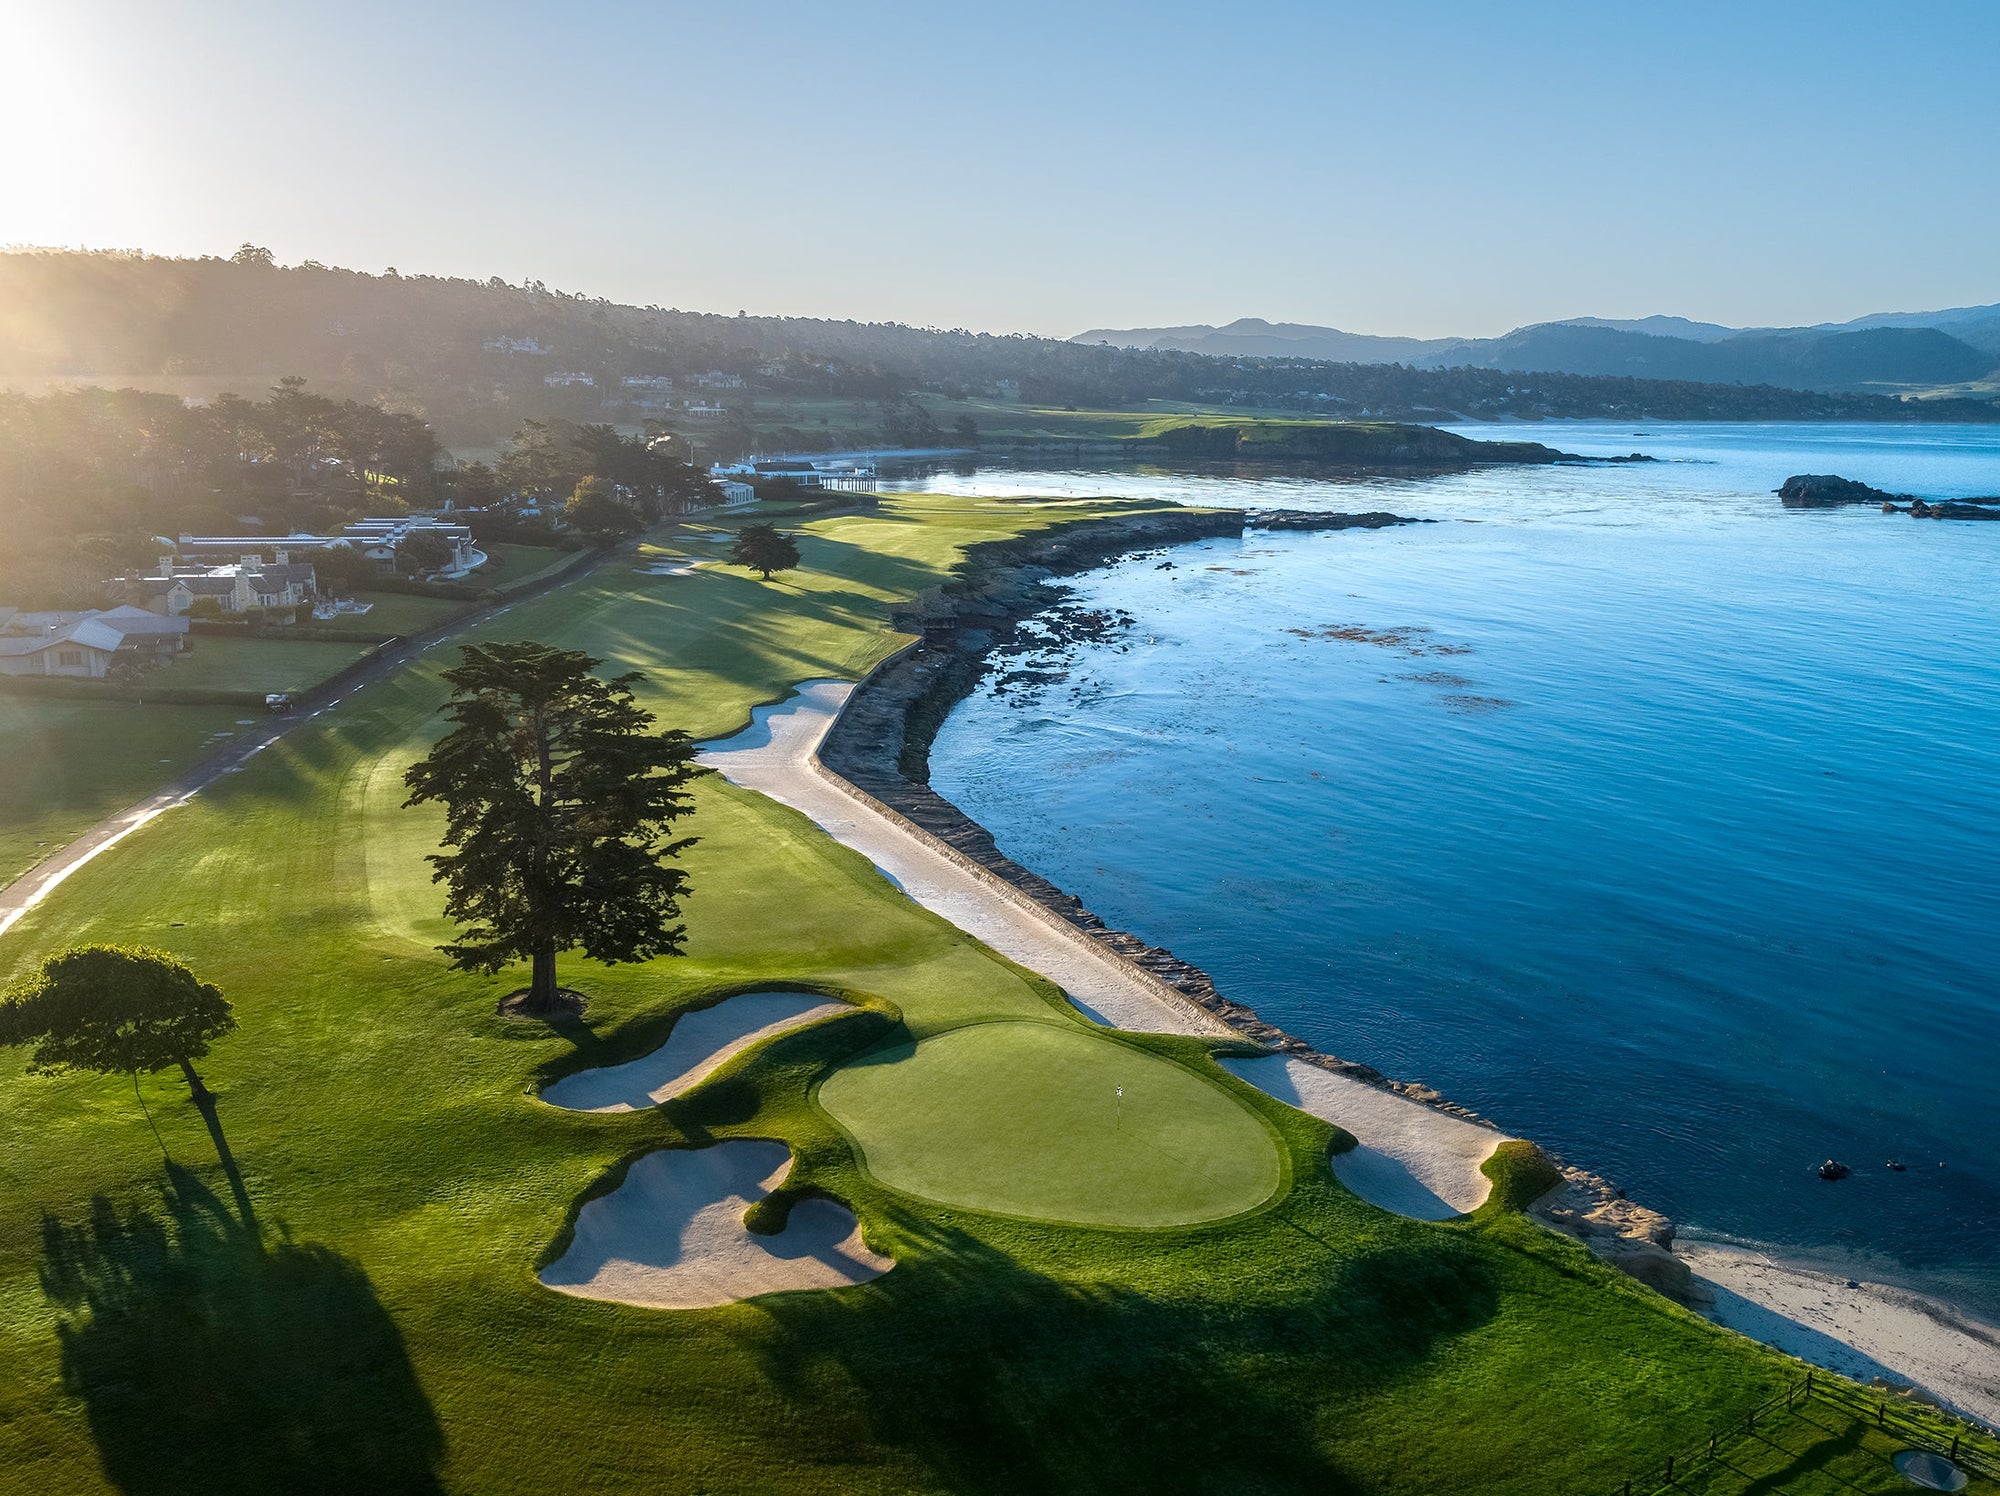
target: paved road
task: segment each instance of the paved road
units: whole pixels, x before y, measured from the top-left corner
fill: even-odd
[[[280,738],[309,724],[322,711],[411,663],[433,647],[530,599],[584,578],[619,551],[599,552],[552,577],[529,582],[486,607],[453,618],[379,648],[355,670],[295,696],[294,711],[240,732],[224,747],[202,759],[166,787],[124,811],[103,820],[0,890],[0,936],[77,870],[165,812],[185,804],[202,789],[239,768]]]

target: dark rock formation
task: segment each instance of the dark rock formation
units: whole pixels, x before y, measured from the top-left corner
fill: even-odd
[[[1903,496],[1893,495],[1856,481],[1833,475],[1793,475],[1776,490],[1785,508],[1828,508],[1861,503],[1886,503]]]
[[[1879,503],[1884,513],[1906,513],[1915,518],[1965,520],[2000,520],[2000,496],[1969,499],[1928,501],[1909,495],[1894,495],[1856,481],[1833,475],[1793,475],[1776,491],[1787,508],[1828,508],[1854,504]]]
[[[1927,502],[1921,499],[1912,499],[1907,511],[1912,517],[1921,518],[1967,520],[2000,520],[2000,497],[1960,501],[1945,501]]]

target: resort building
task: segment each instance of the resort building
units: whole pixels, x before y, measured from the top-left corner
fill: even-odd
[[[726,509],[742,507],[756,502],[756,491],[750,483],[734,479],[715,479],[713,485],[723,496],[718,507]]]
[[[0,607],[0,674],[102,678],[117,664],[164,661],[185,650],[189,624],[185,617],[165,617],[138,606],[122,605],[114,609],[53,612],[26,612]]]
[[[213,598],[218,612],[237,615],[260,609],[294,608],[311,603],[316,591],[316,569],[308,562],[293,562],[288,549],[280,548],[270,563],[257,553],[243,554],[238,562],[220,565],[192,565],[180,563],[172,556],[160,556],[156,571],[149,575],[129,575],[111,579],[111,585],[120,591],[127,602],[157,615],[177,618],[187,614],[201,598]]]
[[[437,573],[452,578],[464,575],[485,562],[486,556],[477,549],[469,526],[429,515],[363,519],[344,526],[340,535],[327,543],[344,543],[358,549],[384,569],[393,569],[397,551],[408,538],[419,533],[434,535],[451,545],[451,561]]]
[[[816,461],[805,458],[753,458],[737,463],[711,467],[710,477],[719,481],[729,479],[750,483],[761,481],[780,481],[806,488],[856,489],[872,483],[876,475],[874,465],[863,461],[833,459]]]
[[[294,534],[277,539],[279,558],[338,547],[360,550],[385,571],[394,568],[397,548],[411,535],[420,532],[436,534],[451,546],[451,561],[438,572],[445,577],[459,577],[485,563],[486,556],[476,548],[470,527],[432,514],[364,518],[346,525],[337,536]],[[272,538],[252,536],[198,536],[181,534],[175,543],[183,556],[212,556],[243,552],[248,565],[250,550],[275,543]]]

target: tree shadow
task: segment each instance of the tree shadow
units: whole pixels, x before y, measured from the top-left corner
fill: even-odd
[[[395,1326],[359,1265],[326,1247],[267,1237],[254,1222],[237,1216],[190,1171],[170,1163],[157,1207],[121,1208],[100,1195],[78,1222],[43,1216],[42,1291],[63,1314],[57,1330],[65,1390],[83,1401],[105,1474],[118,1489],[136,1496],[223,1496],[227,1493],[432,1493],[441,1490],[435,1474],[445,1440]]]
[[[1330,1496],[1372,1488],[1342,1464],[1323,1434],[1326,1413],[1347,1398],[1412,1370],[1439,1344],[1491,1316],[1495,1292],[1485,1281],[1442,1281],[1436,1260],[1392,1250],[1355,1262],[1318,1295],[1246,1308],[1208,1299],[1197,1287],[1167,1299],[1113,1283],[1053,1279],[961,1229],[902,1219],[898,1226],[924,1243],[879,1284],[840,1294],[775,1295],[757,1302],[763,1321],[753,1343],[766,1375],[808,1416],[799,1421],[830,1462],[858,1446],[888,1446],[919,1462],[928,1488],[992,1496],[1020,1492],[1310,1492]],[[883,1293],[897,1299],[893,1331],[883,1334],[883,1316],[855,1312]]]

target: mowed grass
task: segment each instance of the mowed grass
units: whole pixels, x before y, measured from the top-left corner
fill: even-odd
[[[101,819],[128,807],[182,774],[222,733],[236,731],[243,708],[77,701],[0,691],[0,852],[0,884],[10,881]]]
[[[538,546],[509,543],[494,543],[481,546],[488,558],[487,564],[474,571],[466,580],[470,586],[503,589],[516,587],[550,570],[576,560],[576,553],[551,546]]]
[[[1159,1227],[1220,1219],[1260,1206],[1285,1182],[1282,1157],[1272,1130],[1231,1093],[1141,1048],[1064,1023],[1005,1021],[977,1024],[871,1053],[831,1074],[818,1091],[819,1104],[860,1144],[862,1166],[880,1183],[933,1201],[1037,1219],[1100,1226]]]
[[[934,1204],[877,1185],[812,1092],[835,1069],[886,1047],[1001,1019],[1080,1027],[1051,989],[900,896],[870,865],[786,809],[710,778],[698,787],[687,958],[612,969],[570,959],[562,975],[594,998],[585,1022],[559,1030],[498,1019],[492,1004],[520,978],[459,976],[380,908],[370,849],[392,793],[378,767],[435,729],[446,650],[351,698],[77,874],[0,943],[0,977],[79,939],[145,940],[177,952],[232,996],[242,1025],[204,1064],[241,1178],[241,1198],[177,1080],[143,1082],[159,1141],[126,1080],[0,1075],[0,1490],[29,1492],[1097,1492],[1101,1491],[1520,1492],[1608,1489],[1773,1391],[1780,1360],[1712,1328],[1503,1209],[1439,1226],[1384,1215],[1343,1191],[1323,1165],[1331,1131],[1212,1071],[1200,1092],[1253,1112],[1291,1181],[1269,1205],[1207,1224],[1134,1231],[1085,1229]],[[541,637],[649,667],[648,699],[704,737],[729,731],[803,675],[852,672],[894,645],[879,627],[884,598],[940,576],[961,543],[1078,510],[900,500],[879,514],[813,522],[807,572],[764,588],[721,572],[663,583],[607,571],[493,620],[483,637]],[[534,1280],[584,1191],[608,1186],[634,1153],[734,1136],[781,1137],[795,1149],[798,1181],[848,1199],[898,1268],[873,1284],[681,1314],[648,1311],[551,1294]],[[693,1094],[652,1112],[571,1114],[533,1099],[552,1076],[645,1053],[677,1012],[717,993],[807,983],[864,1005],[741,1056]],[[1204,1075],[1205,1044],[1133,1038],[1161,1063]]]
[[[237,638],[192,634],[189,651],[148,678],[148,683],[176,689],[232,690],[267,693],[301,691],[325,679],[370,653],[372,645],[299,639]]]
[[[331,626],[391,634],[412,634],[465,612],[477,604],[466,601],[360,589],[356,594],[357,600],[370,604],[370,612],[357,615],[343,615],[332,622]]]

